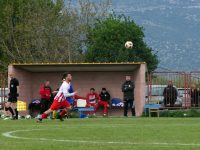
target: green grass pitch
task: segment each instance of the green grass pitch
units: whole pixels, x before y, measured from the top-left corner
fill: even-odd
[[[38,123],[34,120],[0,120],[0,150],[75,150],[162,150],[200,150],[200,118],[89,118],[87,119],[68,119],[63,122],[56,120],[44,120],[43,123]]]

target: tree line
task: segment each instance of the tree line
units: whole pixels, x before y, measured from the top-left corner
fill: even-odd
[[[9,64],[15,62],[19,63],[48,62],[119,62],[142,61],[147,62],[148,68],[150,71],[156,69],[158,62],[157,56],[154,52],[144,41],[144,37],[143,28],[137,25],[133,20],[126,16],[122,15],[117,15],[111,11],[111,0],[100,0],[97,2],[90,0],[12,0],[0,0],[0,66],[1,70],[6,70],[8,65]],[[130,39],[134,44],[134,48],[130,50],[124,48],[124,43]]]

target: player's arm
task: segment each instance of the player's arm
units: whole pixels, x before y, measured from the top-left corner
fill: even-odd
[[[95,96],[97,100],[98,103],[100,100],[100,96],[96,93],[95,92]]]
[[[110,101],[110,95],[107,91],[108,98]]]
[[[16,78],[16,84],[17,90],[19,93],[19,82]],[[19,96],[19,95],[18,94],[18,96]]]
[[[19,93],[19,86],[17,86],[17,90]]]
[[[176,88],[174,88],[175,92],[175,98],[176,100],[178,96],[178,92]]]
[[[135,86],[132,82],[131,82],[126,89],[128,91],[133,91],[133,90]]]
[[[165,98],[166,96],[166,88],[164,88],[163,95]]]
[[[125,91],[124,82],[121,87],[123,93]]]
[[[75,95],[77,92],[76,91],[72,93],[69,93],[69,88],[70,88],[69,84],[63,84],[62,87],[63,90],[62,91],[65,97],[68,98],[66,97],[71,97]]]
[[[88,95],[87,93],[86,98],[87,103],[89,103],[89,93]]]

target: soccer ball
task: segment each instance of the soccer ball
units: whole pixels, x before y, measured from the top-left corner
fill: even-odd
[[[125,48],[130,49],[133,47],[133,42],[131,41],[127,41],[125,44]]]
[[[26,119],[31,119],[31,116],[30,115],[26,115],[25,118]]]

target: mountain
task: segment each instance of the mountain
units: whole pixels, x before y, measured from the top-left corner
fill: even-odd
[[[112,9],[118,14],[124,14],[131,17],[137,24],[144,27],[145,40],[148,45],[153,48],[155,53],[157,53],[160,61],[159,67],[163,67],[172,70],[180,70],[187,71],[196,70],[200,70],[200,0],[112,0]]]

